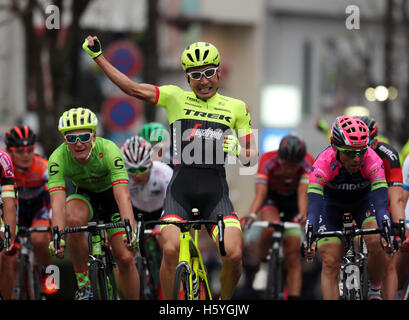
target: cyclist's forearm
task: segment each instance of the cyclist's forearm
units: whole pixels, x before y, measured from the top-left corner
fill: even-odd
[[[64,228],[65,228],[65,204],[66,196],[65,192],[57,192],[50,195],[50,199],[52,211],[52,226],[57,226],[60,230]]]
[[[268,191],[268,185],[265,183],[256,183],[255,189],[256,189],[255,193],[256,193],[255,197],[250,207],[249,212],[250,213],[258,213],[264,201]]]
[[[13,198],[3,198],[3,205],[4,223],[10,225],[11,238],[13,241],[15,237],[16,223],[17,218],[16,211],[16,207],[14,201],[16,200]]]
[[[401,219],[405,219],[405,203],[404,195],[402,187],[398,186],[392,186],[388,188],[388,195],[390,203],[391,214],[393,222],[397,222]]]
[[[298,195],[298,213],[302,215],[306,216],[308,208],[308,199],[307,192],[308,184],[306,183],[300,183],[297,193]]]
[[[318,229],[318,223],[320,214],[322,211],[324,204],[324,199],[323,195],[316,193],[312,192],[308,192],[308,204],[307,219],[309,224],[310,222],[313,226],[313,230],[315,233]]]
[[[133,81],[127,77],[127,76],[117,69],[101,54],[100,56],[99,56],[95,59],[94,60],[98,65],[104,72],[112,82],[128,95],[132,95],[132,93]]]
[[[94,60],[98,65],[104,72],[113,83],[119,87],[122,91],[128,95],[141,99],[153,104],[156,99],[156,90],[153,85],[145,84],[140,84],[136,83],[129,78],[123,73],[116,68],[101,54]]]
[[[382,228],[382,221],[385,219],[389,219],[388,202],[388,195],[387,188],[385,187],[381,187],[370,192],[370,198],[369,200],[374,206],[378,227]]]
[[[126,186],[117,186],[113,188],[114,196],[115,198],[118,206],[120,215],[122,220],[129,219],[131,224],[132,230],[132,231],[136,231],[134,229],[135,224],[133,211],[129,192],[127,184]]]

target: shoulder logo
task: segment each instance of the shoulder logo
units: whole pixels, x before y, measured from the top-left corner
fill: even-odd
[[[52,176],[58,173],[59,172],[58,167],[59,169],[59,165],[56,163],[54,162],[50,164],[49,169],[49,175]]]
[[[124,167],[123,163],[123,159],[119,157],[117,157],[116,159],[115,157],[114,164],[115,168],[119,169],[123,169]]]

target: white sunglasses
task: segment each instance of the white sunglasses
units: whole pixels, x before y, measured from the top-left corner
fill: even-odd
[[[218,67],[214,67],[216,68],[210,68],[203,71],[195,71],[189,72],[187,73],[192,80],[196,80],[197,81],[201,79],[203,75],[208,79],[209,79],[215,75],[217,70],[218,70]]]

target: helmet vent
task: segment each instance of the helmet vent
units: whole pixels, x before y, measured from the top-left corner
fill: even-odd
[[[189,52],[187,55],[187,56],[191,62],[194,62],[193,58]]]
[[[197,62],[198,61],[200,61],[200,50],[199,49],[195,49],[195,54]]]
[[[204,52],[203,59],[204,60],[205,60],[209,53],[209,50],[207,50]]]

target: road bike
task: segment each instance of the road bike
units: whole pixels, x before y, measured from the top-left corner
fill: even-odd
[[[156,236],[160,235],[160,231],[153,229],[144,229],[144,240],[139,245],[139,249],[136,254],[134,259],[139,274],[140,282],[140,300],[158,300],[159,272],[161,257],[161,252],[157,241]],[[136,223],[138,223],[138,219]]]
[[[31,233],[51,233],[51,228],[46,226],[36,227],[29,227],[19,226],[17,235],[19,242],[15,244],[19,249],[18,264],[18,270],[17,283],[14,289],[16,293],[16,300],[46,300],[46,295],[43,286],[43,278],[41,274],[41,266],[36,263],[34,255],[33,246],[31,239]],[[6,236],[9,232],[9,226],[7,225]]]
[[[328,237],[337,237],[344,241],[344,252],[340,269],[340,279],[339,288],[341,300],[364,300],[368,298],[368,275],[366,266],[367,260],[367,253],[363,236],[371,234],[382,234],[386,241],[389,248],[393,245],[393,237],[392,228],[388,220],[383,220],[382,224],[382,228],[378,228],[358,229],[354,223],[351,214],[345,213],[343,216],[343,229],[339,231],[333,231],[313,232],[313,228],[312,224],[308,224],[306,230],[306,240],[307,252],[310,253],[312,242],[317,239]],[[354,240],[359,235],[358,247]],[[310,262],[311,258],[306,260]]]
[[[132,233],[129,219],[125,219],[124,223],[120,222],[104,223],[99,223],[95,221],[88,222],[87,225],[66,228],[58,231],[58,226],[53,227],[53,242],[56,254],[60,246],[60,242],[63,235],[71,233],[84,232],[88,233],[89,258],[88,263],[89,276],[91,285],[91,300],[119,300],[117,285],[114,273],[115,263],[106,237],[105,230],[115,228],[125,228],[128,245],[131,241]]]
[[[204,220],[200,219],[200,214],[198,209],[194,208],[192,211],[193,219],[180,221],[166,221],[166,220],[142,222],[141,217],[137,217],[138,224],[137,228],[137,238],[141,248],[141,242],[143,242],[143,232],[144,226],[162,225],[173,224],[181,229],[180,238],[179,261],[176,269],[173,292],[173,300],[212,300],[212,296],[207,274],[199,248],[199,232],[203,226],[216,225],[219,231],[218,235],[219,249],[222,256],[226,255],[224,244],[224,231],[225,227],[222,214],[217,215],[217,220]],[[190,234],[193,230],[193,236]]]
[[[275,230],[272,234],[272,243],[266,258],[268,263],[267,280],[266,288],[264,294],[264,298],[268,300],[278,300],[284,298],[284,285],[285,273],[283,261],[283,247],[284,233],[286,229],[296,228],[300,229],[300,224],[293,222],[283,222],[255,221],[249,226],[252,227],[273,228]]]

